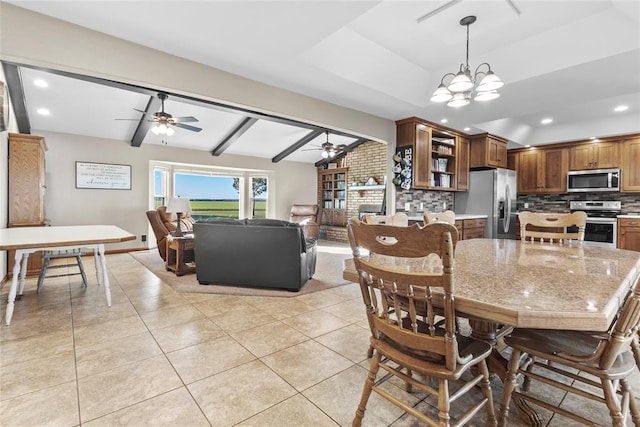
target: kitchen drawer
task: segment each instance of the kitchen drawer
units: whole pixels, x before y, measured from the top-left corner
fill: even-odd
[[[463,230],[463,221],[461,220],[456,220],[455,223],[455,227],[457,228],[459,235],[459,240],[462,240]]]
[[[632,226],[640,226],[640,218],[618,218],[618,225],[619,227]]]
[[[485,231],[484,227],[480,227],[482,228],[473,228],[469,229],[465,228],[463,234],[463,239],[465,240],[477,238],[484,238],[485,236]]]
[[[464,220],[463,223],[463,229],[466,230],[468,229],[483,228],[485,227],[485,219],[472,219],[470,220]]]

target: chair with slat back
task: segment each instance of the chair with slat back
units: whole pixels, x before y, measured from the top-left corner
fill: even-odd
[[[362,221],[368,224],[381,224],[397,226],[408,226],[408,217],[405,213],[399,212],[392,215],[371,215],[367,214],[363,216]]]
[[[423,212],[423,220],[425,225],[436,222],[444,222],[450,224],[455,224],[455,214],[452,210],[447,210],[443,212]]]
[[[524,400],[585,425],[594,425],[595,421],[585,418],[586,414],[579,414],[558,406],[548,398],[552,394],[547,391],[544,396],[526,392],[524,388],[520,391],[516,391],[517,374],[521,374],[530,379],[597,402],[606,403],[614,426],[626,426],[627,411],[630,411],[633,422],[636,426],[640,426],[640,406],[628,381],[636,363],[634,357],[638,358],[637,345],[638,332],[640,325],[640,290],[637,277],[634,285],[608,332],[595,333],[579,331],[527,329],[516,329],[504,339],[506,344],[512,348],[501,406],[500,424],[505,425],[511,398],[515,395]],[[525,353],[530,357],[521,362],[521,355]],[[599,388],[601,393],[593,393],[593,387]],[[531,370],[531,364],[536,365]]]
[[[543,242],[560,243],[567,241],[576,240],[580,242],[584,240],[587,215],[582,211],[578,211],[571,213],[537,213],[526,211],[517,213],[520,225],[520,230],[521,240],[539,240]],[[577,226],[577,232],[567,232],[565,227]],[[537,230],[527,229],[528,224],[538,228]],[[540,228],[553,229],[544,231],[538,229]],[[561,232],[557,229],[565,229]]]
[[[476,391],[474,386],[480,383],[482,394],[456,421],[462,425],[482,408],[486,408],[489,426],[496,423],[486,359],[491,352],[490,344],[458,335],[455,330],[454,279],[454,251],[458,235],[455,226],[443,223],[435,223],[423,227],[416,225],[405,227],[362,223],[356,218],[350,218],[347,228],[371,333],[370,343],[375,350],[353,423],[355,427],[361,424],[372,390],[421,421],[430,425],[448,426],[451,422],[450,404],[470,391]],[[405,383],[408,391],[415,387],[426,393],[437,396],[439,409],[437,421],[385,390],[383,383],[395,376]],[[443,327],[438,325],[435,314],[440,306],[444,319]],[[450,385],[462,383],[455,393],[450,393]],[[437,387],[429,386],[429,378],[437,379]],[[361,256],[361,248],[369,252],[368,256]],[[466,372],[471,373],[471,379],[461,377]],[[385,375],[378,377],[379,369],[386,371]],[[478,367],[472,373],[471,367]]]
[[[82,260],[83,252],[79,249],[71,249],[69,250],[48,250],[44,252],[42,256],[43,260],[43,264],[37,281],[37,293],[40,293],[45,278],[62,277],[66,276],[81,275],[84,288],[87,288],[87,280]],[[47,274],[47,272],[52,269],[64,269],[65,273],[55,274]],[[67,260],[63,263],[55,263],[51,264],[51,260]],[[71,267],[77,267],[77,271],[68,269]],[[70,262],[71,258],[76,262]]]

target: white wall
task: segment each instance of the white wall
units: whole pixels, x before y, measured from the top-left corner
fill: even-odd
[[[108,245],[107,249],[141,247],[145,245],[141,240],[141,234],[149,234],[149,224],[145,214],[149,204],[149,164],[151,160],[258,170],[270,173],[275,194],[275,218],[288,219],[292,203],[316,203],[316,170],[313,164],[283,161],[275,164],[268,159],[230,155],[215,157],[206,152],[174,148],[156,145],[144,144],[139,148],[133,148],[127,142],[48,132],[32,132],[45,137],[48,149],[46,153],[46,181],[45,212],[52,225],[114,224],[137,236],[137,240],[114,245]],[[132,190],[75,189],[75,161],[123,164],[132,165]],[[151,233],[149,241],[156,241]]]

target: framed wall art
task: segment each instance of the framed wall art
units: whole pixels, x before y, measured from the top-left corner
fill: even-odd
[[[106,189],[131,190],[131,165],[113,164],[86,162],[76,161],[76,189]]]

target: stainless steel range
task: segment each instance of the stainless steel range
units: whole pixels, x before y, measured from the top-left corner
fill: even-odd
[[[603,245],[616,247],[617,241],[617,216],[621,211],[621,201],[570,201],[570,212],[583,211],[587,213],[587,218],[585,234],[585,241],[597,242]]]

